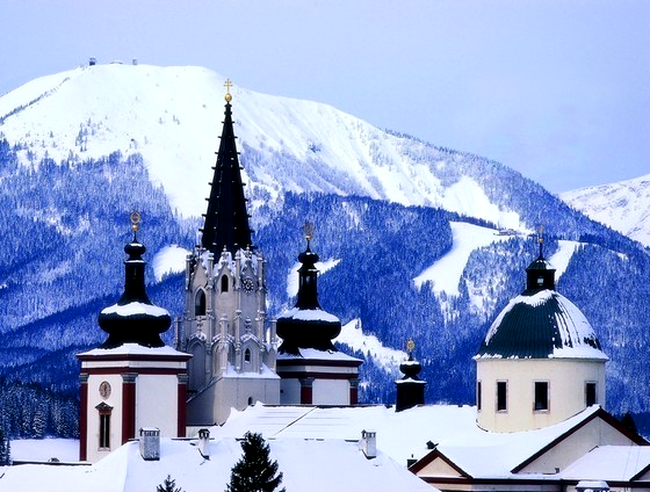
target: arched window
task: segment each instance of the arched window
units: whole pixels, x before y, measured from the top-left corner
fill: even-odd
[[[253,397],[249,397],[248,400],[248,404],[249,406],[253,405],[254,401]]]
[[[228,292],[229,284],[228,278],[227,275],[223,275],[221,278],[221,292],[224,293],[224,292]]]
[[[205,294],[203,290],[199,289],[196,293],[195,298],[195,316],[202,316],[206,314],[206,298]]]
[[[246,348],[244,354],[244,358],[245,362],[250,363],[251,359],[251,352],[249,348]]]
[[[105,450],[110,449],[111,423],[111,416],[113,408],[104,402],[103,402],[95,407],[98,411],[99,417],[99,450]]]

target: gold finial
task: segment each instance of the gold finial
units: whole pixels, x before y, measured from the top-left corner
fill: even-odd
[[[540,225],[538,229],[539,234],[538,235],[538,241],[541,245],[544,241],[543,234],[544,230],[544,226],[542,225]]]
[[[314,224],[307,221],[306,221],[303,227],[303,229],[307,241],[310,242],[313,236],[314,228]]]
[[[226,91],[225,99],[228,103],[232,100],[232,96],[230,93],[230,89],[232,86],[233,85],[230,79],[228,77],[224,83],[224,87],[226,87],[227,93]]]
[[[137,232],[139,228],[139,224],[141,220],[141,215],[138,211],[134,211],[130,214],[131,228],[134,233],[136,233]]]
[[[414,351],[415,347],[415,342],[411,339],[409,339],[406,344],[406,349],[409,355]]]

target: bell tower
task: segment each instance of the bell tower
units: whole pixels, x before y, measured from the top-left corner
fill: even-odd
[[[279,403],[280,385],[279,378],[275,373],[275,332],[267,329],[265,260],[252,244],[241,171],[233,126],[230,83],[227,79],[225,117],[211,187],[200,244],[186,257],[186,303],[183,319],[183,334],[179,339],[179,348],[193,355],[189,367],[187,418],[189,426],[219,424],[226,420],[231,408],[242,409],[259,401],[270,404]]]

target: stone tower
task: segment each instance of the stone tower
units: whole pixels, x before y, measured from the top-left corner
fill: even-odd
[[[275,371],[275,332],[267,329],[265,263],[261,254],[252,245],[239,159],[233,127],[231,97],[229,92],[226,96],[225,116],[200,244],[186,258],[186,306],[184,311],[182,334],[179,338],[179,348],[193,355],[189,368],[187,417],[189,425],[206,425],[223,423],[227,418],[231,408],[242,409],[259,401],[270,404],[279,403],[280,383]]]

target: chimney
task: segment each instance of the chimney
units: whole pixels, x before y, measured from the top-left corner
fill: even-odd
[[[362,437],[360,443],[361,448],[367,459],[372,459],[377,456],[376,443],[376,431],[372,430],[367,430],[363,429],[362,432]]]
[[[203,428],[198,431],[198,449],[203,458],[208,459],[210,455],[209,448],[210,433],[208,429]]]
[[[602,481],[584,480],[579,482],[576,486],[576,492],[606,492],[611,491],[606,481]]]
[[[160,460],[160,429],[156,428],[141,428],[139,432],[140,434],[139,447],[142,458],[147,461]]]

